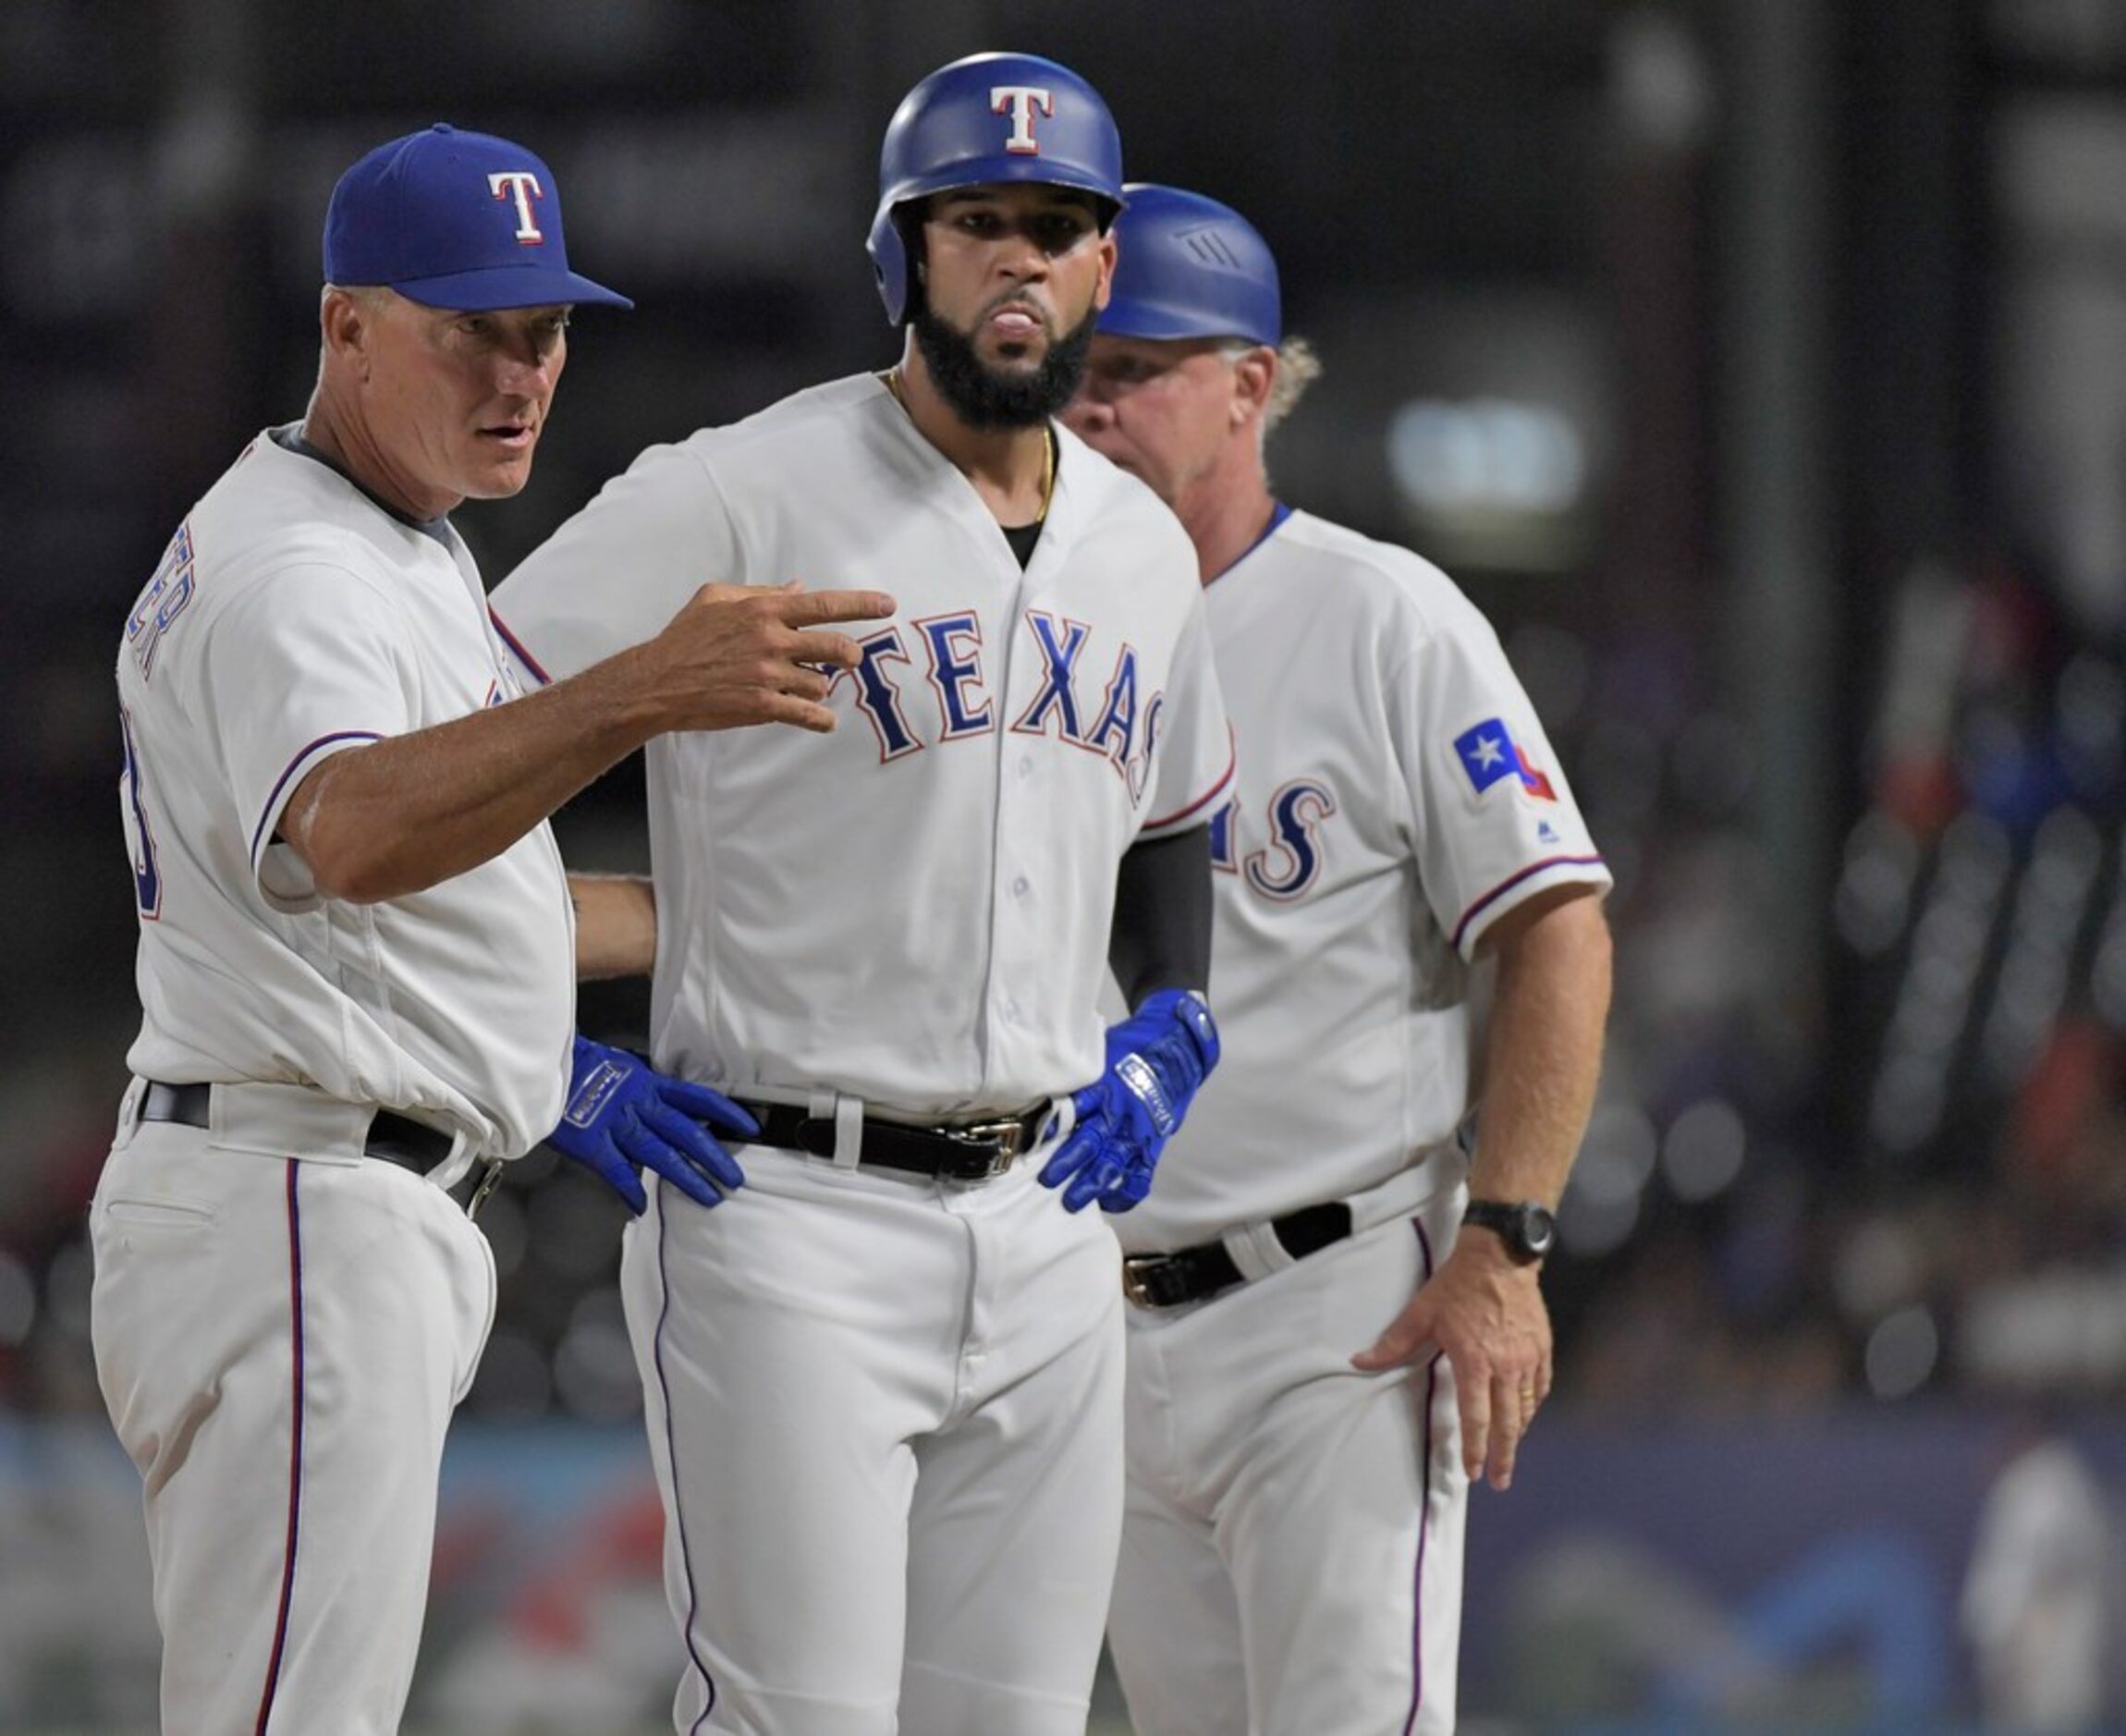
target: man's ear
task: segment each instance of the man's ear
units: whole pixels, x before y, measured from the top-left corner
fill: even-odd
[[[1256,346],[1248,349],[1235,360],[1232,370],[1234,387],[1232,405],[1232,421],[1235,427],[1260,418],[1266,409],[1276,380],[1277,362],[1276,351],[1265,346]]]
[[[1102,233],[1100,243],[1101,267],[1093,306],[1095,312],[1104,312],[1110,303],[1113,279],[1118,254],[1118,241],[1110,227]]]
[[[328,358],[358,366],[362,377],[367,378],[373,322],[378,310],[370,299],[336,287],[328,288],[322,298],[320,312],[321,339]]]

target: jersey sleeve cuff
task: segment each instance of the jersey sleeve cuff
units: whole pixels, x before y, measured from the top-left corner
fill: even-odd
[[[309,771],[336,752],[383,740],[380,732],[351,730],[336,732],[315,739],[299,751],[285,768],[270,792],[258,819],[250,840],[250,854],[254,874],[259,872],[287,801]]]
[[[1139,837],[1154,836],[1163,832],[1179,831],[1195,825],[1206,824],[1210,817],[1209,810],[1229,788],[1233,780],[1237,765],[1237,756],[1228,736],[1228,758],[1222,772],[1207,789],[1182,807],[1171,813],[1147,820],[1140,829]]]
[[[1541,889],[1555,885],[1583,884],[1605,889],[1613,884],[1613,877],[1599,853],[1552,856],[1526,865],[1467,906],[1453,932],[1452,944],[1464,959],[1473,959],[1475,947],[1491,923]]]

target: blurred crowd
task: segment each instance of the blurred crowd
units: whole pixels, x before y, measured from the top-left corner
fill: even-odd
[[[1966,575],[1924,568],[1908,578],[1871,700],[1875,724],[1849,767],[1856,806],[1824,908],[1827,990],[1804,1069],[1749,1020],[1745,991],[1765,943],[1747,927],[1752,853],[1722,823],[1721,798],[1749,777],[1749,742],[1704,718],[1669,744],[1643,837],[1619,825],[1596,776],[1594,813],[1628,841],[1618,899],[1621,973],[1608,1082],[1566,1205],[1564,1393],[1592,1410],[1801,1414],[1849,1398],[1890,1402],[1927,1396],[2076,1405],[2115,1394],[2126,1364],[2126,679],[2114,649],[2065,617],[2036,586],[1996,563]]]

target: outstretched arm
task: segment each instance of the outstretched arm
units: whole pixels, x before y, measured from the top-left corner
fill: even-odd
[[[881,593],[704,586],[657,637],[531,695],[445,724],[336,753],[306,774],[283,812],[279,833],[307,864],[320,895],[362,904],[403,897],[466,872],[502,852],[618,760],[657,734],[782,721],[824,733],[836,720],[825,704],[829,669],[853,666],[860,657],[854,642],[842,633],[802,630],[825,623],[890,616],[894,600]]]
[[[1470,1182],[1471,1197],[1558,1205],[1593,1106],[1610,992],[1612,949],[1600,899],[1590,886],[1570,886],[1538,896],[1498,920],[1485,943],[1498,957],[1498,980],[1489,1037],[1482,1117]],[[1472,1481],[1486,1472],[1498,1490],[1510,1486],[1518,1446],[1552,1383],[1552,1336],[1536,1265],[1517,1265],[1489,1230],[1468,1228],[1435,1273],[1374,1345],[1352,1360],[1357,1367],[1372,1371],[1418,1360],[1436,1347],[1448,1356],[1457,1381],[1465,1466]]]

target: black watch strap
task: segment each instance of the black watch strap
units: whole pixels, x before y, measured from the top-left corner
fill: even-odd
[[[1463,1213],[1463,1222],[1497,1233],[1510,1257],[1520,1264],[1534,1264],[1551,1252],[1557,1240],[1555,1216],[1537,1201],[1509,1202],[1480,1199],[1470,1201]]]

